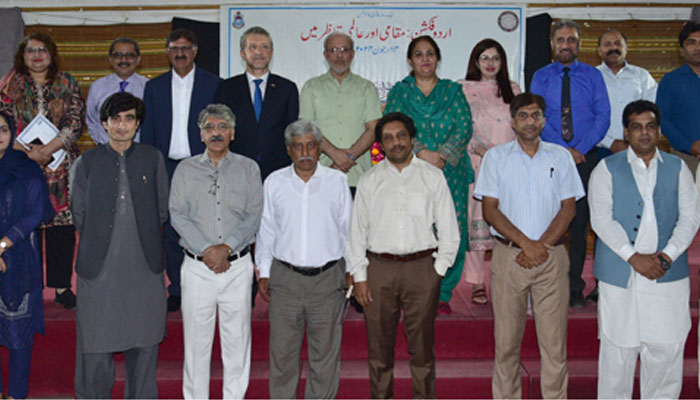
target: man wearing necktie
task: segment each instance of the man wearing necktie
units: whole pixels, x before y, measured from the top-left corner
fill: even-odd
[[[568,149],[573,157],[582,183],[586,189],[590,174],[598,160],[595,147],[605,136],[610,123],[610,106],[606,87],[602,74],[595,67],[582,63],[577,60],[581,37],[581,27],[575,22],[567,19],[558,21],[551,29],[551,45],[554,55],[554,62],[536,71],[531,82],[530,92],[543,96],[546,102],[546,124],[541,135],[542,140],[560,145]],[[584,197],[576,202],[576,214],[569,227],[571,242],[569,254],[570,264],[570,306],[581,307],[585,306],[583,291],[585,284],[581,277],[586,254],[589,219],[588,201]]]
[[[135,72],[140,63],[140,52],[138,44],[135,40],[127,37],[122,37],[114,40],[109,47],[108,59],[114,73],[96,80],[90,85],[87,101],[86,121],[89,135],[96,144],[105,144],[110,140],[107,132],[101,124],[99,111],[102,104],[109,96],[117,92],[129,92],[142,100],[147,78]],[[138,142],[140,138],[140,129],[136,134],[135,141]]]
[[[270,72],[269,66],[274,52],[272,39],[264,28],[255,25],[242,34],[240,41],[240,55],[246,66],[246,72],[225,80],[219,86],[215,96],[215,103],[225,104],[234,112],[236,119],[236,140],[231,143],[230,151],[252,158],[259,165],[263,181],[273,171],[291,164],[284,140],[284,131],[287,126],[298,119],[299,111],[299,100],[297,87],[293,82]]]

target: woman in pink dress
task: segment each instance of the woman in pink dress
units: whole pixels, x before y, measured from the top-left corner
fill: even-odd
[[[459,80],[472,112],[473,134],[468,146],[468,153],[477,179],[482,158],[487,150],[494,146],[508,142],[515,138],[510,122],[509,103],[515,95],[521,93],[517,83],[509,80],[506,55],[502,46],[494,39],[484,39],[475,45],[471,53],[465,80]],[[483,218],[482,203],[472,198],[475,182],[469,186],[469,241],[471,250],[467,251],[464,265],[466,282],[472,283],[472,301],[477,304],[486,304],[488,301],[485,288],[485,252],[493,247],[493,240],[489,232],[489,226]]]

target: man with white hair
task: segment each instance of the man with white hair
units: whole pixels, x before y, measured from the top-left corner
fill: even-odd
[[[329,66],[328,72],[307,81],[303,86],[300,97],[300,118],[315,121],[325,136],[321,145],[322,154],[320,160],[322,165],[331,166],[347,173],[349,184],[354,191],[360,176],[371,167],[371,158],[368,150],[374,141],[374,128],[378,119],[382,116],[381,107],[376,88],[372,82],[351,72],[350,67],[355,53],[353,40],[346,33],[334,32],[327,36],[324,42],[324,56]]]
[[[251,282],[253,278],[254,268],[250,253],[250,246],[258,230],[263,206],[262,187],[259,168],[253,160],[229,151],[229,145],[234,136],[235,117],[229,108],[221,104],[210,104],[199,114],[198,123],[206,149],[204,153],[186,159],[180,162],[173,176],[169,206],[172,225],[179,235],[185,255],[181,270],[184,349],[183,395],[185,399],[209,397],[209,383],[211,350],[218,309],[223,369],[223,398],[243,398],[246,392],[250,370],[251,332]]]
[[[305,391],[305,398],[335,398],[338,390],[340,371],[340,351],[342,335],[342,312],[346,282],[346,269],[343,257],[349,224],[352,202],[345,174],[318,164],[322,135],[317,125],[313,121],[299,120],[287,126],[285,133],[287,151],[294,164],[272,173],[264,183],[264,208],[255,254],[260,275],[259,290],[264,300],[269,301],[270,339],[270,369],[269,386],[271,398],[295,398],[300,374],[300,354],[305,328],[308,336],[309,373]]]

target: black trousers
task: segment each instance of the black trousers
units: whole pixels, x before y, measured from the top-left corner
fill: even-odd
[[[75,246],[75,227],[72,225],[56,226],[44,228],[46,252],[46,286],[53,288],[70,288],[73,265]],[[43,252],[39,252],[44,257]]]
[[[576,214],[569,227],[569,232],[571,239],[570,252],[569,250],[570,268],[569,274],[570,280],[570,292],[584,291],[585,286],[585,282],[581,277],[586,256],[589,227],[590,220],[587,196],[585,196],[576,202]],[[586,161],[577,165],[577,169],[586,193],[588,192],[588,182],[592,171],[598,163],[598,157],[596,147],[585,155]]]

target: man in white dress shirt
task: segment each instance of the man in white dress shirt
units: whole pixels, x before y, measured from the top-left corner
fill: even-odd
[[[496,240],[491,263],[491,290],[493,299],[495,356],[492,384],[493,398],[521,398],[520,349],[527,318],[528,296],[531,300],[541,358],[541,390],[543,398],[567,398],[568,372],[566,361],[567,323],[569,299],[569,259],[562,238],[575,213],[575,202],[585,195],[572,155],[564,147],[540,140],[540,134],[545,125],[545,103],[543,97],[529,93],[523,93],[514,97],[510,103],[511,123],[517,140],[490,149],[484,157],[475,189],[475,198],[482,200],[485,220],[492,225],[491,231]]]
[[[86,122],[89,134],[96,144],[105,144],[109,142],[109,137],[100,120],[100,109],[104,101],[111,95],[118,92],[129,92],[142,100],[147,78],[135,72],[141,62],[139,44],[133,39],[126,37],[121,37],[114,40],[109,47],[108,59],[114,73],[98,79],[90,85],[87,101]],[[135,141],[138,142],[140,137],[140,131],[136,132]]]
[[[354,279],[356,299],[364,308],[369,348],[369,361],[371,398],[393,398],[394,347],[398,322],[402,310],[409,354],[414,398],[435,398],[434,320],[436,319],[441,278],[454,261],[459,245],[460,238],[453,201],[441,170],[414,156],[412,151],[416,128],[411,118],[395,111],[378,120],[375,130],[376,140],[380,142],[386,156],[384,160],[363,174],[358,183],[346,252],[346,260]]]
[[[300,374],[300,355],[305,328],[308,336],[309,370],[305,392],[305,398],[336,398],[340,375],[340,351],[343,328],[340,317],[345,299],[346,269],[343,260],[352,204],[346,174],[318,164],[322,137],[319,127],[313,121],[299,120],[286,127],[285,134],[288,154],[294,164],[272,173],[264,183],[264,208],[256,245],[256,261],[260,272],[259,291],[264,300],[269,301],[270,339],[270,366],[269,389],[271,398],[295,398]]]
[[[598,154],[600,159],[609,155],[628,148],[623,136],[623,127],[621,123],[622,113],[625,106],[632,101],[642,99],[654,101],[656,95],[657,83],[648,71],[640,67],[628,63],[626,59],[628,53],[627,40],[624,34],[615,30],[608,30],[598,38],[598,53],[602,60],[601,64],[596,67],[603,75],[610,102],[610,125],[605,136],[598,145]]]
[[[700,225],[700,206],[692,175],[680,158],[657,149],[661,116],[657,105],[645,100],[638,100],[627,105],[623,112],[624,133],[630,149],[607,158],[596,167],[591,176],[589,198],[592,226],[598,237],[595,254],[594,273],[599,281],[599,295],[598,316],[600,340],[598,398],[631,398],[637,357],[641,357],[640,380],[641,398],[678,398],[682,385],[683,355],[687,336],[691,325],[689,307],[690,293],[687,251]]]

